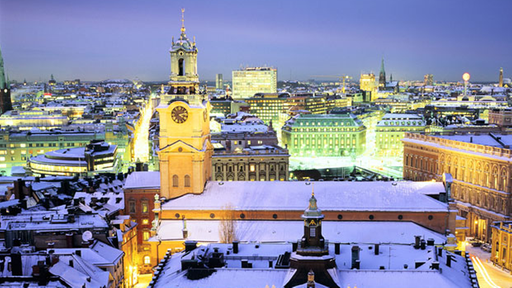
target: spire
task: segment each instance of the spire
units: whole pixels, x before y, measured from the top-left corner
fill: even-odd
[[[381,62],[381,66],[380,73],[384,73],[385,74],[384,62],[384,58],[382,58]]]
[[[0,89],[8,88],[7,86],[7,82],[5,78],[4,63],[3,58],[1,52],[1,48],[0,50]]]
[[[184,20],[185,22],[184,18],[184,14],[185,10],[184,8],[181,9],[182,15],[181,23],[182,21],[181,34],[184,35],[185,35],[185,31],[186,29],[185,30]]]
[[[309,201],[309,205],[308,209],[309,211],[313,211],[318,210],[317,203],[317,201],[315,197],[314,190],[314,183],[312,183],[312,192],[311,197]]]

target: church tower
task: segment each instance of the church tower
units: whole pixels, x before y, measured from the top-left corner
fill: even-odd
[[[503,87],[503,68],[500,68],[499,79],[499,87]]]
[[[10,91],[10,86],[6,78],[4,67],[3,56],[2,58],[1,49],[0,51],[0,115],[8,111],[13,109],[12,106]]]
[[[199,81],[197,73],[197,49],[195,43],[191,43],[186,36],[183,16],[184,10],[182,8],[182,21],[181,34],[178,41],[173,41],[171,49],[171,71],[168,94],[163,95],[158,109],[160,120],[159,151],[158,150],[161,180],[160,195],[169,199],[191,193],[196,194],[201,194],[207,181],[211,179],[211,160],[213,149],[210,139],[209,114],[211,108],[207,94],[199,94]]]
[[[384,67],[384,60],[382,57],[381,66],[381,67],[379,75],[379,87],[381,88],[385,88],[386,86],[386,75]]]

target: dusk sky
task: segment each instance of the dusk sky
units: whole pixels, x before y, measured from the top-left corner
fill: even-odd
[[[445,0],[414,1],[408,0],[371,1],[363,0],[313,1],[242,1],[238,0],[224,1],[134,1],[130,0],[114,1],[0,0],[0,45],[9,78],[21,81],[48,80],[53,73],[57,81],[79,78],[85,80],[102,80],[112,78],[140,79],[144,81],[156,81],[169,79],[170,67],[169,49],[172,37],[178,38],[180,33],[181,7],[185,8],[185,22],[187,36],[196,38],[199,51],[198,66],[200,80],[215,80],[215,73],[223,73],[225,79],[231,79],[231,71],[244,66],[272,66],[278,68],[278,80],[321,78],[313,75],[350,75],[357,81],[361,72],[373,72],[378,74],[382,56],[385,60],[387,76],[392,74],[394,79],[407,80],[423,79],[423,74],[434,73],[434,80],[459,80],[464,72],[470,72],[474,81],[497,81],[500,67],[504,69],[505,77],[512,77],[512,40],[510,36],[512,1],[504,0],[471,1]]]

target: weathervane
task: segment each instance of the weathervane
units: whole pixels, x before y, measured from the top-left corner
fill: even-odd
[[[182,24],[181,31],[184,35],[185,31],[184,18],[184,16],[185,8],[182,8],[181,10],[182,14],[182,18],[181,20]]]

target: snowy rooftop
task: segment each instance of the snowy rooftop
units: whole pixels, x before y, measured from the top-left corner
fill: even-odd
[[[426,239],[431,238],[439,245],[447,241],[445,236],[411,222],[395,222],[389,221],[383,222],[377,221],[373,222],[363,221],[322,221],[323,237],[331,242],[350,243],[380,243],[409,244],[414,243],[414,235],[421,235]],[[285,243],[297,241],[303,234],[303,221],[262,221],[240,220],[235,223],[236,238],[241,242]],[[187,220],[186,225],[188,232],[188,239],[200,242],[220,242],[219,235],[222,225],[220,220]],[[161,240],[183,240],[182,230],[185,223],[181,220],[164,220],[160,225],[157,233]]]
[[[375,255],[375,245],[359,244],[360,269],[351,269],[352,257],[352,248],[356,245],[341,245],[339,255],[334,254],[334,245],[329,246],[329,256],[321,257],[333,257],[336,262],[336,268],[327,270],[335,282],[341,287],[471,287],[467,265],[465,260],[462,256],[454,255],[445,251],[439,256],[436,252],[435,246],[426,246],[425,250],[415,249],[410,245],[380,245],[379,254]],[[224,287],[283,287],[292,273],[296,272],[291,268],[277,269],[269,267],[269,261],[275,267],[278,257],[286,252],[291,252],[291,256],[297,259],[314,258],[320,257],[304,257],[292,252],[290,244],[240,244],[238,254],[232,254],[232,244],[211,244],[207,246],[201,246],[190,252],[174,254],[162,269],[154,287]],[[181,261],[191,259],[207,259],[211,254],[214,247],[217,247],[219,252],[224,254],[225,266],[216,269],[210,276],[196,280],[187,279],[187,271],[181,271]],[[252,264],[252,268],[242,268],[242,258]],[[447,254],[454,258],[449,268],[446,264]],[[432,269],[432,263],[438,261],[440,269]],[[417,260],[424,263],[416,268]]]
[[[124,189],[138,189],[136,188],[145,189],[160,189],[160,171],[136,171],[138,172],[133,172],[127,176],[126,183],[125,181]]]
[[[440,135],[436,137],[457,141],[476,144],[495,147],[504,148],[497,140],[488,134],[476,135]],[[512,146],[512,135],[498,134],[493,134],[501,139],[499,140],[506,145]]]
[[[448,205],[425,195],[430,190],[439,193],[445,192],[444,187],[434,182],[348,182],[327,181],[314,183],[315,196],[324,211],[446,211]],[[212,181],[207,183],[203,194],[197,195],[186,195],[168,202],[162,205],[162,210],[220,210],[228,204],[236,210],[265,210],[296,211],[305,210],[305,206],[311,195],[313,183],[294,181],[254,181],[220,182]]]

